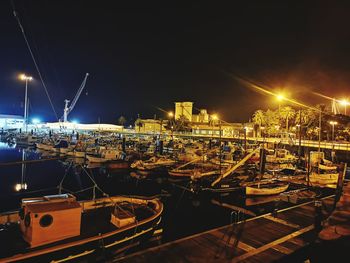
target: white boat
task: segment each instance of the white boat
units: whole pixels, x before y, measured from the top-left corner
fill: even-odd
[[[116,149],[105,149],[98,155],[86,155],[87,160],[90,162],[103,163],[109,161],[119,160],[123,159],[123,153],[120,151]]]
[[[283,182],[271,182],[265,183],[260,182],[252,184],[246,186],[246,195],[272,195],[279,194],[287,190],[289,186],[289,182],[285,182],[281,181]]]

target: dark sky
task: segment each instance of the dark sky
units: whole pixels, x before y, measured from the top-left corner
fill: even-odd
[[[102,122],[115,122],[120,115],[135,119],[138,113],[143,117],[166,116],[155,107],[172,110],[174,101],[194,101],[197,108],[206,108],[211,112],[215,112],[228,121],[246,121],[256,108],[277,107],[272,98],[252,91],[235,80],[232,76],[239,75],[274,89],[287,89],[291,96],[307,103],[328,102],[311,94],[311,89],[329,96],[350,96],[350,29],[349,6],[338,5],[334,2],[308,1],[235,1],[229,5],[202,4],[172,5],[165,6],[146,1],[141,4],[121,4],[128,1],[16,0],[15,4],[59,117],[63,114],[64,98],[73,98],[86,72],[90,73],[86,87],[70,117],[86,122],[96,122],[99,116]],[[29,94],[31,103],[30,116],[42,116],[47,120],[55,121],[54,116],[12,11],[11,1],[3,0],[0,4],[0,113],[23,114],[24,84],[16,79],[17,73],[26,72],[34,77],[35,81],[30,83]]]

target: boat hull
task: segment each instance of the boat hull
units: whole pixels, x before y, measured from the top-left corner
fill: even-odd
[[[258,196],[265,195],[274,195],[279,194],[287,190],[289,186],[289,183],[285,183],[281,184],[277,184],[276,186],[269,187],[266,187],[267,183],[266,185],[262,184],[260,186],[257,184],[246,186],[246,195],[260,195]]]
[[[116,251],[120,251],[127,246],[152,236],[160,223],[163,209],[163,205],[158,199],[147,200],[134,198],[120,197],[121,200],[133,202],[136,204],[143,204],[152,203],[155,213],[150,217],[113,231],[81,239],[64,242],[60,242],[49,245],[45,245],[34,249],[29,249],[26,251],[21,250],[19,254],[10,257],[0,258],[0,262],[28,262],[73,261],[87,257],[91,257],[95,259],[102,255],[114,254]],[[83,211],[92,210],[100,207],[112,206],[117,197],[109,197],[86,202],[87,203],[82,204]],[[16,220],[18,216],[18,213],[13,215],[6,215],[4,218],[1,214],[0,223],[4,223],[4,220]]]

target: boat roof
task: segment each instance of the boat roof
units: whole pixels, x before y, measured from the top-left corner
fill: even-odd
[[[32,212],[35,213],[39,213],[53,211],[58,211],[65,210],[69,209],[80,208],[80,204],[76,201],[71,202],[71,201],[66,200],[62,200],[62,202],[52,202],[48,201],[46,202],[30,203],[26,204],[27,209]]]

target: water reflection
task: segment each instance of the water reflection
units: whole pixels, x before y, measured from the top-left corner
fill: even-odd
[[[21,182],[16,184],[15,187],[15,191],[20,192],[18,191],[27,190],[27,184],[25,180],[26,174],[26,156],[26,152],[23,148],[22,151],[22,156],[21,173]]]

